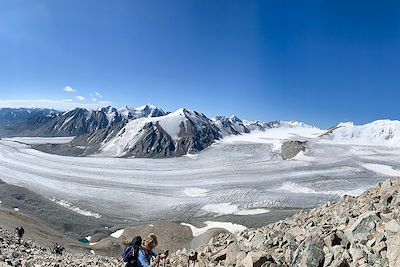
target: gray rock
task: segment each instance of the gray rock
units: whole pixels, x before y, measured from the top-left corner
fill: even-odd
[[[312,236],[307,238],[305,248],[301,255],[300,267],[316,267],[323,266],[325,255],[323,251],[324,245],[323,240],[318,236]]]
[[[240,252],[240,248],[239,247],[236,243],[231,243],[233,244],[228,245],[226,253],[226,259],[225,261],[227,265],[232,265],[236,264],[237,260],[237,257]]]
[[[245,258],[241,261],[242,266],[245,267],[260,267],[266,262],[268,258],[266,256],[263,252],[249,252]]]
[[[281,148],[281,152],[283,159],[290,159],[296,156],[299,152],[303,151],[304,153],[306,150],[306,146],[304,145],[308,142],[298,141],[285,141],[287,142],[283,142]]]
[[[391,221],[385,225],[385,232],[387,240],[387,256],[389,264],[389,267],[396,267],[400,266],[400,227],[399,223],[395,220]]]
[[[379,221],[379,217],[376,215],[377,213],[376,211],[373,211],[360,215],[357,219],[349,228],[344,231],[345,236],[347,240],[353,243],[355,238],[359,237],[360,238],[361,237],[356,235],[359,234],[368,234],[374,230],[376,226],[376,222]]]

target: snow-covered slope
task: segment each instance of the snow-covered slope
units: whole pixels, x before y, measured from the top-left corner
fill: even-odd
[[[351,122],[343,123],[338,124],[336,128],[327,133],[323,138],[327,138],[337,142],[362,144],[369,145],[400,145],[400,121],[396,120],[379,120],[363,125],[355,125]]]
[[[199,151],[205,148],[221,136],[218,129],[213,124],[205,115],[194,111],[189,111],[183,108],[164,116],[149,118],[141,118],[132,120],[113,138],[102,145],[101,153],[110,156],[130,156],[153,157],[178,156]]]

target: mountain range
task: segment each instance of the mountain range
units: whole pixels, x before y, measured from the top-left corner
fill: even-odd
[[[7,132],[6,136],[54,137],[76,136],[70,144],[49,147],[43,146],[38,147],[49,151],[64,154],[85,155],[96,153],[117,157],[173,157],[201,151],[217,140],[229,135],[237,135],[257,130],[261,131],[270,128],[283,126],[284,122],[275,121],[271,122],[249,121],[242,120],[235,116],[228,117],[220,116],[210,119],[201,113],[182,108],[174,112],[166,112],[153,105],[148,104],[137,108],[124,107],[118,110],[110,106],[92,110],[78,108],[64,112],[58,112],[53,110],[31,109],[0,109],[1,113],[6,120],[0,121],[0,126],[6,127],[6,123],[13,125],[13,129]],[[24,114],[24,116],[13,117],[13,114]]]
[[[279,127],[290,128],[297,127],[308,128],[313,127],[303,123],[294,121],[274,121],[268,122],[243,120],[235,116],[217,116],[211,119],[202,113],[182,108],[174,112],[166,112],[156,106],[148,104],[137,108],[124,107],[119,110],[110,106],[92,110],[77,108],[64,112],[60,112],[49,109],[28,109],[24,108],[16,109],[0,109],[0,133],[4,136],[56,137],[75,136],[71,143],[55,145],[37,145],[37,148],[44,151],[66,155],[84,156],[94,154],[99,154],[103,156],[118,157],[160,158],[173,157],[196,153],[206,148],[216,141],[228,136],[245,134]],[[356,126],[352,123],[341,123],[325,132],[320,138],[358,142],[397,143],[400,139],[400,121],[381,120],[361,126]]]

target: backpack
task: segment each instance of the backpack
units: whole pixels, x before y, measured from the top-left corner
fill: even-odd
[[[127,263],[127,266],[132,267],[137,267],[138,265],[138,258],[139,250],[141,246],[142,238],[139,236],[135,236],[137,237],[134,237],[131,243],[127,246],[122,254],[123,261]]]

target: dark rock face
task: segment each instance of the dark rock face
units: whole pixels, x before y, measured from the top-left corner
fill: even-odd
[[[80,108],[75,109],[51,118],[37,117],[28,120],[17,126],[19,130],[20,135],[25,136],[41,136],[45,137],[66,136],[76,136],[96,131],[108,127],[112,127],[124,120],[120,114],[115,110],[104,108],[100,110],[90,111]]]
[[[32,117],[39,116],[51,116],[60,113],[56,111],[51,109],[40,109],[36,108],[32,109],[26,108],[0,108],[0,125],[16,125]]]
[[[184,109],[182,116],[185,116],[185,120],[183,120],[179,126],[178,138],[175,140],[163,129],[158,121],[146,123],[142,129],[138,134],[139,137],[133,146],[127,149],[123,156],[126,157],[136,157],[157,158],[181,156],[190,153],[195,153],[204,149],[213,143],[217,139],[222,138],[219,130],[205,115],[196,112],[192,113]]]
[[[145,117],[156,117],[166,115],[164,111],[152,105],[147,105],[137,109],[130,109],[126,107],[120,111],[110,106],[91,111],[83,108],[78,108],[62,113],[51,112],[51,110],[41,110],[41,112],[36,112],[29,116],[21,116],[21,119],[10,118],[15,128],[14,132],[14,136],[39,136],[46,137],[69,136],[77,136],[93,132],[110,127],[117,126],[120,122]],[[1,127],[2,116],[1,109],[0,112],[0,125]],[[9,118],[12,114],[8,111]],[[5,110],[3,113],[6,114]]]
[[[93,154],[98,152],[102,142],[106,142],[116,136],[122,128],[126,125],[127,121],[124,120],[119,123],[113,127],[109,127],[93,132],[85,134],[80,135],[74,138],[71,142],[64,144],[45,144],[33,145],[32,147],[43,152],[56,154],[66,156],[85,156]]]
[[[234,135],[246,133],[257,130],[258,131],[265,131],[266,129],[282,127],[284,124],[280,121],[277,120],[268,122],[256,121],[243,121],[235,116],[228,117],[224,116],[216,116],[214,119],[214,123],[220,130],[224,135]]]
[[[18,135],[26,129],[18,127],[18,125],[26,121],[30,121],[32,124],[32,130],[44,124],[59,114],[59,112],[51,109],[39,109],[17,108],[19,109],[11,108],[0,108],[0,136],[14,136]]]
[[[226,135],[237,135],[243,133],[249,133],[250,129],[243,124],[242,120],[235,116],[229,117],[222,116],[218,116],[216,117],[215,118],[215,126],[219,128],[222,133]]]
[[[190,153],[195,153],[202,150],[207,147],[217,139],[221,137],[219,133],[212,125],[203,125],[200,131],[196,124],[189,119],[186,123],[182,122],[180,126],[180,130],[178,134],[178,140],[174,140],[163,129],[158,122],[150,122],[145,125],[142,130],[141,137],[136,142],[134,146],[128,150],[124,156],[128,157],[132,156],[136,157],[155,158],[172,157],[181,156]]]
[[[141,131],[142,133],[140,139],[136,142],[134,146],[128,150],[124,156],[129,157],[131,156],[145,158],[154,158],[171,157],[175,155],[175,144],[173,140],[163,129],[158,122],[150,122],[145,124],[145,125]]]
[[[71,144],[77,146],[94,146],[99,144],[103,142],[106,142],[115,137],[119,132],[127,123],[127,121],[123,120],[113,126],[106,127],[99,130],[78,136],[71,141]]]
[[[182,122],[180,126],[180,130],[178,134],[179,139],[177,140],[176,149],[176,156],[183,155],[189,153],[195,153],[200,151],[204,149],[210,145],[216,140],[221,138],[221,133],[220,135],[219,129],[210,123],[205,123],[201,125],[197,125],[189,118],[186,123]],[[205,116],[203,114],[203,120]]]
[[[303,151],[304,153],[306,149],[305,144],[308,142],[302,141],[287,141],[283,143],[281,148],[281,152],[283,159],[290,159],[294,157],[300,152]]]

